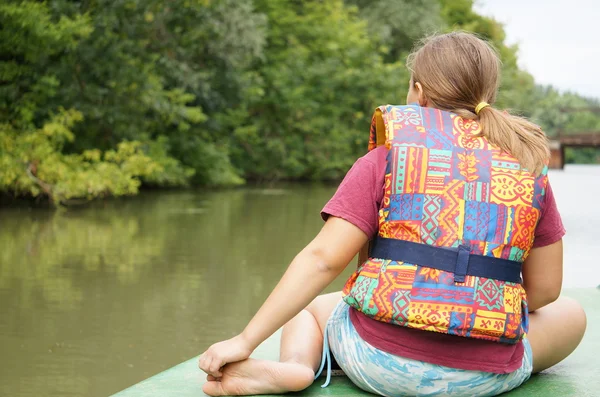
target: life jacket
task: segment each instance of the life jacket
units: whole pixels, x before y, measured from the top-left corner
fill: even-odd
[[[423,330],[508,343],[517,343],[528,330],[528,315],[526,294],[521,282],[521,266],[531,249],[547,185],[547,166],[538,177],[522,168],[516,158],[486,140],[477,121],[464,119],[454,113],[414,105],[402,106],[387,105],[377,108],[372,120],[369,150],[385,144],[388,148],[383,200],[379,212],[379,230],[371,245],[369,257],[348,280],[343,291],[345,302],[366,315],[380,321]]]

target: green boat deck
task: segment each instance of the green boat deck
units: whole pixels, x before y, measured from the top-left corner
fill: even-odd
[[[528,382],[516,390],[503,395],[508,397],[557,396],[600,397],[600,289],[570,289],[564,291],[564,295],[570,296],[578,300],[585,308],[588,319],[588,326],[586,334],[580,346],[571,356],[556,366],[532,377]],[[143,381],[113,396],[120,397],[140,397],[157,396],[166,397],[173,396],[182,397],[203,396],[202,387],[206,376],[197,368],[197,359],[193,358]],[[345,377],[333,377],[330,386],[325,389],[319,388],[323,381],[318,381],[306,390],[294,395],[311,396],[347,396],[372,395],[362,391],[356,387]],[[257,349],[253,357],[265,359],[277,359],[280,334],[276,334]]]

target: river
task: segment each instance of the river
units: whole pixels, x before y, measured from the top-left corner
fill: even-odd
[[[231,336],[240,331],[266,297],[296,253],[312,239],[322,225],[318,212],[336,189],[331,185],[281,185],[274,188],[250,187],[232,190],[207,191],[146,192],[135,198],[101,201],[63,212],[25,208],[0,208],[0,395],[19,397],[60,396],[106,396],[198,354],[211,343]],[[550,178],[566,228],[564,286],[569,287],[594,287],[600,284],[600,261],[594,249],[600,229],[600,166],[568,166],[565,171],[551,171]],[[353,268],[349,268],[327,291],[339,289]]]

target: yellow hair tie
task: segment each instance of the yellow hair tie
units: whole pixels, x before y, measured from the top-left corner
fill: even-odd
[[[480,111],[484,108],[488,106],[491,106],[486,102],[481,102],[476,106],[475,111],[476,115],[479,115]]]

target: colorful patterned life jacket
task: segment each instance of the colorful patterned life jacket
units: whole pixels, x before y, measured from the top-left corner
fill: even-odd
[[[528,315],[526,294],[521,281],[521,266],[533,245],[534,235],[547,185],[547,166],[538,177],[521,167],[517,159],[486,140],[478,124],[449,112],[414,105],[402,106],[387,105],[378,108],[373,117],[369,150],[383,144],[389,148],[384,188],[384,196],[379,213],[379,231],[371,246],[369,257],[348,280],[343,291],[345,302],[366,315],[380,321],[423,330],[508,343],[517,343],[528,330]]]

